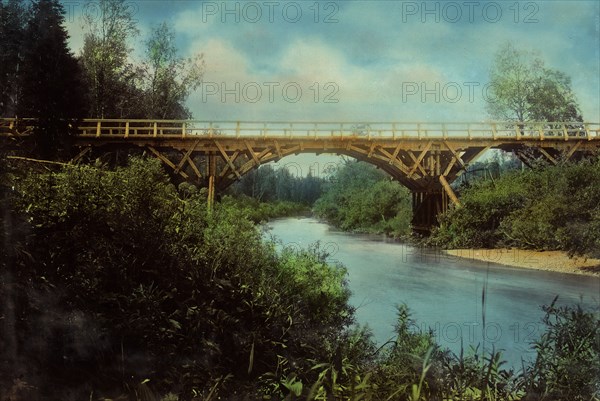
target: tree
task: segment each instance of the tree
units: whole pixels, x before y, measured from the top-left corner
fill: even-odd
[[[148,118],[173,119],[183,119],[191,117],[191,113],[184,104],[191,90],[195,90],[202,81],[204,66],[202,54],[186,59],[177,56],[178,50],[174,43],[175,39],[173,32],[167,23],[164,22],[153,29],[150,39],[146,43],[146,61],[145,65],[146,85],[146,98],[144,114]]]
[[[495,57],[494,64],[490,72],[490,100],[487,104],[487,110],[493,118],[510,121],[524,121],[570,122],[583,120],[574,93],[572,92],[570,79],[565,73],[545,67],[543,61],[532,52],[528,52],[515,48],[511,43],[507,43],[498,52]]]
[[[373,166],[366,163],[353,160],[346,160],[345,163],[332,171],[330,182],[324,189],[323,194],[315,203],[315,213],[344,230],[349,230],[369,232],[380,232],[397,236],[408,234],[410,230],[410,221],[412,217],[410,202],[410,195],[407,189],[397,182],[390,181],[390,177]]]
[[[37,119],[34,136],[38,152],[44,156],[50,156],[63,149],[68,147],[70,135],[76,125],[75,120],[83,116],[85,107],[81,73],[77,60],[70,51],[67,44],[68,35],[64,26],[64,9],[58,0],[37,0],[32,2],[29,19],[23,36],[22,57],[22,67],[19,73],[19,80],[22,91],[22,98],[18,106],[19,115]]]
[[[128,60],[129,49],[128,40],[139,34],[132,12],[124,0],[101,0],[96,4],[98,13],[88,13],[85,18],[89,30],[84,37],[84,45],[81,58],[86,74],[86,79],[90,92],[90,112],[92,116],[100,118],[141,117],[137,101],[141,96],[136,87],[137,82],[140,78],[140,73]]]
[[[22,0],[9,0],[6,2],[0,1],[0,116],[14,117],[16,113],[19,99],[20,91],[18,83],[18,77],[21,61],[21,49],[25,27],[25,20],[26,9]]]

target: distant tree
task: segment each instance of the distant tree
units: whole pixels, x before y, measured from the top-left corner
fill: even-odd
[[[320,178],[313,175],[311,170],[308,175],[302,178],[299,183],[300,188],[299,192],[300,192],[299,200],[303,203],[311,205],[322,195],[323,189],[323,180]]]
[[[141,77],[140,72],[130,63],[128,56],[131,50],[127,42],[139,34],[133,14],[125,0],[100,0],[94,4],[98,12],[89,14],[84,18],[88,31],[85,35],[81,60],[84,67],[90,100],[90,115],[99,118],[140,117],[141,110],[138,101],[141,97],[137,87]]]
[[[498,52],[495,57],[494,64],[490,72],[490,100],[487,105],[487,110],[493,118],[510,121],[583,121],[574,93],[571,88],[571,79],[564,73],[546,67],[543,61],[533,53],[524,51],[516,48],[511,43],[507,43]]]
[[[26,23],[26,8],[23,0],[12,0],[4,1],[0,0],[0,116],[14,117],[17,111],[17,107],[20,96],[20,89],[18,81],[18,75],[20,68],[22,56],[21,51]]]
[[[191,117],[191,112],[185,107],[185,102],[191,91],[196,89],[201,84],[204,68],[203,58],[200,53],[192,58],[186,59],[178,56],[178,50],[176,46],[174,33],[167,23],[164,22],[154,28],[150,37],[146,44],[145,81],[146,100],[144,104],[144,113],[147,118],[174,119],[185,119]]]
[[[381,232],[397,236],[409,234],[412,215],[410,203],[410,192],[399,183],[391,181],[388,175],[367,163],[350,159],[331,171],[330,181],[324,187],[322,196],[315,203],[314,209],[317,215],[326,219],[333,224],[345,230],[355,230],[367,232]]]
[[[38,154],[50,156],[69,146],[70,135],[76,120],[84,115],[85,103],[80,69],[77,61],[68,48],[68,35],[64,26],[64,9],[58,0],[36,0],[31,3],[30,16],[23,37],[22,62],[19,74],[19,84],[22,90],[22,98],[18,105],[18,115],[37,118],[35,137]]]
[[[322,195],[323,179],[313,176],[310,172],[306,177],[294,175],[289,169],[285,167],[276,169],[269,165],[265,165],[246,174],[230,188],[232,193],[245,195],[264,202],[287,201],[311,206]]]
[[[276,192],[276,178],[275,171],[271,165],[267,165],[251,171],[243,177],[238,185],[242,193],[258,200],[267,202],[270,201],[275,200]]]

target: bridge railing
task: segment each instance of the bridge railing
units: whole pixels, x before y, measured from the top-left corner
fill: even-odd
[[[0,135],[12,135],[16,136],[23,135],[27,135],[31,133],[34,129],[35,119],[29,118],[20,119],[12,118],[0,118]]]
[[[562,139],[566,140],[578,138],[596,139],[600,138],[600,123],[564,122],[549,123],[545,122],[524,123],[514,122],[454,122],[450,123],[434,122],[350,122],[278,122],[166,120],[157,121],[145,120],[84,120],[79,127],[80,134],[84,136],[160,137],[168,136],[183,137],[189,136],[266,137],[280,137],[284,138],[299,137],[329,138],[364,137],[370,139],[382,138],[389,139],[450,139],[454,138],[473,139],[518,139],[533,138],[541,140],[550,139]]]
[[[199,136],[218,137],[318,138],[333,138],[400,139],[422,140],[433,139],[468,139],[561,140],[584,139],[593,140],[600,139],[600,123],[564,122],[449,122],[335,122],[283,122],[170,120],[83,119],[77,127],[80,137],[126,138],[175,138]],[[31,132],[33,119],[0,119],[0,135]]]

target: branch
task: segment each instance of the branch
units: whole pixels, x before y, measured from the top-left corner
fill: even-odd
[[[20,160],[38,163],[49,164],[74,167],[74,165],[69,163],[57,162],[53,161],[36,159],[24,157],[16,156],[8,156],[5,158],[10,159]]]

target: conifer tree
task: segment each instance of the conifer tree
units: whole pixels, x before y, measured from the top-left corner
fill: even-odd
[[[64,9],[58,0],[34,0],[31,5],[30,14],[25,30],[23,44],[21,48],[22,58],[22,66],[19,76],[22,95],[18,110],[20,116],[36,118],[35,142],[38,155],[50,157],[68,148],[77,120],[84,115],[85,99],[80,68],[77,60],[68,48],[68,35],[64,25]]]

